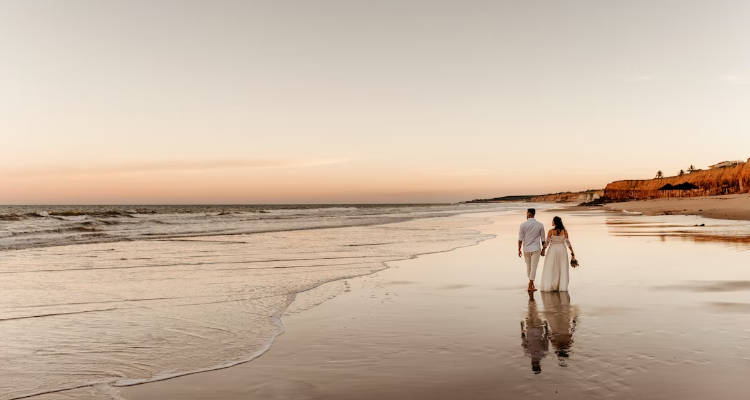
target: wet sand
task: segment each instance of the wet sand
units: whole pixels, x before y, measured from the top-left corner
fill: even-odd
[[[306,311],[305,294],[299,296],[283,319],[286,331],[263,356],[252,362],[226,369],[120,389],[119,396],[129,400],[150,399],[466,399],[530,398],[593,399],[661,399],[746,398],[745,380],[750,368],[750,274],[747,264],[750,246],[745,242],[697,241],[663,235],[665,231],[686,229],[699,219],[722,231],[721,222],[693,217],[614,217],[603,212],[563,213],[582,266],[572,272],[569,294],[535,294],[533,301],[526,295],[523,263],[514,255],[518,216],[494,216],[494,223],[481,229],[498,236],[473,247],[392,263],[392,268],[369,276],[328,284],[346,286],[343,293]],[[540,212],[539,219],[547,224],[552,215]],[[732,226],[732,236],[748,226]]]
[[[750,220],[750,194],[739,194],[734,195],[703,197],[692,197],[623,202],[606,204],[604,209],[615,211],[639,212],[648,215],[699,215],[710,218],[741,220]]]

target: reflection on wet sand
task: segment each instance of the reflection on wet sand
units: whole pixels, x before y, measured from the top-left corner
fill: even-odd
[[[566,292],[543,292],[541,296],[544,309],[543,314],[545,319],[541,319],[533,293],[529,293],[529,298],[526,316],[521,325],[522,346],[526,355],[530,357],[532,371],[536,374],[541,373],[541,360],[548,354],[550,342],[558,359],[558,364],[563,367],[567,366],[567,359],[573,344],[573,334],[575,330],[577,313],[575,307],[570,305],[570,295]]]
[[[521,330],[522,346],[526,355],[531,358],[531,369],[536,374],[541,373],[541,361],[546,355],[549,347],[547,332],[547,326],[540,318],[533,292],[529,292],[529,298],[526,318],[521,321]]]
[[[704,223],[698,224],[682,224],[666,223],[659,221],[634,221],[615,218],[606,219],[606,225],[610,228],[610,235],[624,237],[658,237],[661,241],[665,241],[669,238],[700,243],[720,243],[744,250],[750,248],[750,234],[747,227],[737,223],[713,225],[708,226]]]
[[[543,292],[541,295],[545,311],[544,312],[549,328],[548,336],[556,354],[560,366],[567,366],[566,361],[573,343],[573,335],[576,325],[576,316],[575,307],[570,305],[570,297],[568,292]]]
[[[725,292],[746,291],[750,291],[750,281],[691,281],[673,285],[656,286],[655,289],[678,290],[698,292]]]
[[[713,310],[726,313],[743,313],[745,314],[750,313],[750,303],[724,302],[710,302],[708,306],[711,306]]]
[[[686,240],[696,242],[733,244],[744,248],[750,247],[750,237],[741,236],[721,235],[699,234],[698,233],[674,231],[675,232],[630,232],[624,231],[615,233],[614,236],[629,237],[657,237],[664,242],[668,238],[674,238],[682,240]]]

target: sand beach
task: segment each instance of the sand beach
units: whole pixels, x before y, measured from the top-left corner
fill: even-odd
[[[745,193],[732,195],[697,197],[680,197],[612,203],[607,204],[603,207],[608,210],[635,212],[647,215],[699,215],[709,218],[743,220],[750,220],[750,194]]]

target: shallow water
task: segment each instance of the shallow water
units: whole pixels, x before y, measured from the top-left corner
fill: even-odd
[[[194,212],[185,214],[163,213],[113,217],[120,219],[148,219],[127,232],[109,231],[106,243],[71,244],[68,232],[27,235],[35,241],[31,248],[2,251],[0,259],[0,337],[4,346],[0,355],[0,399],[5,400],[85,386],[84,391],[65,392],[65,396],[83,397],[92,390],[94,399],[110,386],[121,386],[223,367],[250,360],[265,351],[282,329],[279,317],[298,294],[328,282],[371,273],[385,268],[385,262],[471,245],[491,237],[476,230],[484,221],[479,213],[476,217],[455,215],[460,211],[483,211],[488,207],[437,206],[368,208],[280,209],[270,212],[287,214],[286,221],[272,226],[277,232],[241,234],[259,229],[257,220],[247,220],[247,212],[222,216]],[[341,284],[328,291],[316,291],[295,304],[294,311],[309,308],[346,290]],[[157,238],[143,241],[143,231],[153,226],[152,219],[167,220],[179,235],[162,230],[151,232]],[[29,220],[11,221],[11,229],[22,223],[37,226],[61,222],[37,215]],[[90,214],[73,216],[79,219],[101,218]],[[232,235],[207,235],[232,230]],[[513,209],[521,206],[511,205],[494,209]]]
[[[288,330],[263,358],[236,368],[130,388],[121,393],[127,399],[267,398],[320,399],[465,399],[529,398],[610,399],[746,399],[746,378],[750,368],[750,271],[747,264],[750,246],[736,241],[695,241],[668,234],[673,231],[693,230],[694,220],[688,218],[624,216],[593,212],[563,214],[582,267],[572,271],[569,294],[534,294],[532,301],[525,292],[524,267],[515,254],[516,230],[521,217],[497,215],[481,230],[497,236],[475,246],[394,263],[391,269],[348,282],[352,290],[308,311],[285,317]],[[697,219],[716,237],[750,237],[750,223]],[[644,226],[639,235],[623,235],[618,225],[629,231]],[[547,224],[553,215],[542,212],[538,218]]]

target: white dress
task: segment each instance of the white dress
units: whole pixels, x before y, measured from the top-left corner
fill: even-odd
[[[552,234],[549,241],[549,246],[546,251],[541,283],[541,291],[545,292],[556,291],[568,291],[569,275],[568,267],[569,263],[568,256],[568,252],[565,245],[566,239],[564,235],[556,235]]]

